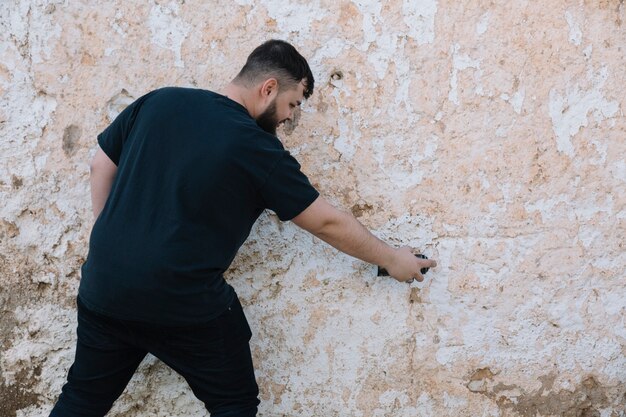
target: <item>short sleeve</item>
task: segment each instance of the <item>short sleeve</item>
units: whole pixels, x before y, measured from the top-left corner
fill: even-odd
[[[301,170],[300,164],[297,161],[288,151],[284,151],[283,155],[279,160],[260,190],[261,195],[267,208],[275,212],[282,221],[287,221],[292,219],[298,215],[317,199],[319,192],[312,186],[307,177]]]
[[[152,93],[148,93],[135,101],[125,108],[105,130],[98,135],[97,139],[101,148],[110,159],[118,166],[124,144],[130,133],[134,124],[138,112],[141,105],[145,100]]]

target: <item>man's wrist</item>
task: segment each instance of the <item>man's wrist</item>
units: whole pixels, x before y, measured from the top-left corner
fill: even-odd
[[[384,248],[383,253],[383,257],[382,262],[378,265],[381,267],[387,270],[397,262],[395,262],[396,254],[396,249],[392,247],[381,241],[382,244]]]

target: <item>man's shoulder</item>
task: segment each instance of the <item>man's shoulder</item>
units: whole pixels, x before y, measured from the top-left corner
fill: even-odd
[[[146,96],[156,96],[189,97],[193,96],[200,97],[214,97],[218,95],[218,94],[212,91],[204,89],[191,87],[171,86],[165,86],[153,90],[147,93]]]

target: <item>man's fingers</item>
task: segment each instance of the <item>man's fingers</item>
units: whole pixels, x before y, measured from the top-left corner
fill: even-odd
[[[419,282],[425,281],[422,273],[425,272],[425,268],[429,269],[430,268],[434,268],[437,266],[437,262],[435,260],[427,259],[419,259],[418,257],[418,262],[420,266],[419,271],[420,272],[416,272],[414,277],[407,281],[405,281],[411,283],[415,280]]]
[[[413,283],[415,281],[422,282],[424,279],[423,275],[420,273],[416,273],[415,276],[403,282],[405,282],[410,284]]]
[[[418,262],[420,266],[420,268],[433,268],[437,266],[437,262],[435,260],[427,259],[417,259]]]

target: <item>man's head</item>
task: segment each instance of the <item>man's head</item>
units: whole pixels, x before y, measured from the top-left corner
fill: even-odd
[[[301,104],[302,99],[310,97],[314,88],[314,79],[306,59],[300,55],[294,47],[285,41],[277,40],[270,40],[257,47],[249,56],[245,65],[233,81],[237,85],[244,87],[251,92],[252,103],[249,103],[248,110],[256,120],[260,127],[269,132],[275,134],[277,126],[281,123],[293,117],[293,109]]]

